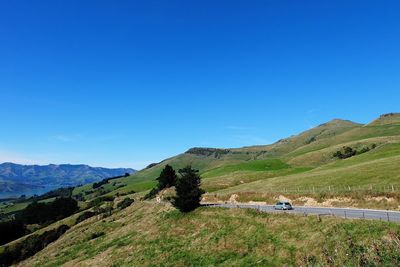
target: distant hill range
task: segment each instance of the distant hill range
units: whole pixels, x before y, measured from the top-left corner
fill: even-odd
[[[35,165],[23,165],[11,163],[0,164],[0,194],[19,192],[17,193],[44,188],[54,188],[79,185],[96,182],[106,178],[124,175],[127,173],[131,174],[135,172],[135,170],[130,168],[116,168],[114,169],[98,167],[93,167],[86,165],[76,165],[64,164],[58,165],[52,164],[43,166]]]

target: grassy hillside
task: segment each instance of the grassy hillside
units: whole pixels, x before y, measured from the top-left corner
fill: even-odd
[[[153,165],[128,177],[116,179],[94,191],[91,184],[74,189],[74,195],[83,194],[87,201],[102,194],[114,195],[119,194],[130,194],[134,192],[145,192],[150,189],[156,184],[155,180],[167,163],[177,170],[187,165],[191,165],[198,170],[203,178],[203,188],[215,199],[225,200],[233,194],[237,194],[247,201],[253,200],[274,202],[282,194],[296,193],[296,198],[303,196],[311,197],[322,200],[328,200],[320,193],[329,193],[329,198],[337,196],[345,196],[353,200],[338,204],[334,201],[333,205],[348,206],[379,207],[399,209],[400,201],[400,184],[399,180],[400,166],[399,162],[400,150],[400,114],[387,114],[366,125],[336,119],[299,134],[279,141],[271,145],[258,146],[228,149],[206,148],[192,148],[186,152]],[[346,146],[358,151],[368,148],[370,150],[346,159],[335,158],[333,154]],[[391,192],[389,204],[387,198],[379,202],[366,200],[360,201],[359,195],[367,192],[375,197],[386,197]]]
[[[307,193],[313,193],[327,191],[331,194],[344,195],[350,192],[368,191],[385,194],[389,191],[400,196],[400,185],[399,180],[400,166],[399,162],[400,150],[400,114],[386,114],[366,125],[336,119],[299,134],[279,141],[271,145],[258,146],[229,149],[201,148],[193,148],[184,153],[153,165],[129,177],[118,179],[112,184],[104,186],[108,194],[140,192],[148,190],[155,185],[155,180],[167,163],[177,169],[189,164],[199,170],[203,178],[203,188],[214,195],[220,195],[221,199],[225,199],[227,194],[244,193],[248,195],[273,192],[280,193],[298,192]],[[333,154],[347,146],[359,152],[365,150],[364,153],[359,153],[350,158],[344,159],[335,158]],[[394,201],[390,207],[398,209]]]
[[[186,152],[153,165],[130,176],[111,180],[99,187],[89,184],[74,189],[73,195],[80,198],[80,207],[90,207],[90,204],[107,196],[117,196],[115,204],[126,195],[136,198],[136,203],[124,210],[115,209],[110,218],[96,216],[75,225],[75,215],[39,231],[58,226],[61,222],[72,227],[58,240],[33,257],[19,264],[23,266],[128,266],[244,266],[308,266],[396,266],[400,257],[400,226],[393,224],[356,220],[352,221],[335,218],[323,218],[321,223],[317,218],[279,214],[263,214],[247,210],[228,210],[217,208],[201,208],[185,216],[168,205],[137,201],[156,184],[155,180],[167,163],[177,170],[189,164],[201,172],[202,186],[206,191],[203,201],[260,202],[273,204],[279,199],[288,199],[296,205],[355,207],[400,210],[400,114],[385,115],[366,125],[362,125],[342,120],[334,120],[302,133],[268,145],[230,149],[204,148],[192,148]],[[338,152],[347,150],[353,152],[345,157],[334,156]],[[3,209],[17,210],[19,206],[5,206]],[[175,192],[172,188],[164,194],[169,196]],[[23,242],[23,238],[14,242]]]
[[[167,204],[137,203],[130,207],[105,219],[92,218],[72,227],[66,234],[33,257],[21,263],[20,266],[112,266],[261,266],[303,265],[316,266],[326,265],[345,266],[370,265],[393,266],[397,264],[400,256],[398,245],[400,241],[400,225],[381,222],[325,218],[319,223],[318,218],[279,214],[264,214],[249,210],[232,210],[217,208],[201,208],[190,214],[181,214]]]

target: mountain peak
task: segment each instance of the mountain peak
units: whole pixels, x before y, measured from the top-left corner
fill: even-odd
[[[319,125],[318,127],[329,126],[356,126],[361,124],[357,123],[356,123],[349,120],[345,120],[336,118],[324,123]]]

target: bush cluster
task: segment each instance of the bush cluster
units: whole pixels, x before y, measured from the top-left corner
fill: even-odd
[[[96,213],[91,211],[87,211],[78,216],[78,218],[76,220],[75,224],[77,224],[92,217],[96,215]]]
[[[3,251],[0,255],[0,267],[9,266],[17,263],[32,256],[44,248],[49,244],[55,241],[70,228],[66,225],[62,225],[58,227],[58,228],[44,232],[43,234],[37,235],[33,235],[26,238],[25,242],[20,242],[14,245],[6,246]]]
[[[119,178],[127,177],[131,174],[128,173],[124,173],[126,174],[118,176],[107,178],[104,179],[99,182],[97,182],[93,183],[92,188],[95,189],[96,189],[102,186],[103,185],[108,184],[110,180],[118,179]]]
[[[8,243],[25,235],[29,233],[26,225],[31,224],[36,224],[47,225],[55,221],[62,219],[71,215],[76,212],[79,208],[76,200],[69,198],[59,198],[54,201],[50,203],[42,203],[34,202],[30,204],[24,209],[16,214],[14,219],[12,220],[0,223],[0,245]]]
[[[71,215],[79,209],[77,201],[71,198],[59,198],[54,201],[50,203],[44,203],[34,202],[28,205],[26,208],[16,215],[16,220],[20,221],[26,224],[46,224],[62,219]]]
[[[0,245],[3,245],[24,235],[28,232],[25,225],[20,221],[12,220],[13,221],[1,222],[0,225]]]
[[[124,209],[128,207],[133,203],[134,203],[134,200],[129,198],[125,198],[124,200],[117,204],[117,208],[122,209]]]
[[[342,150],[339,150],[334,153],[333,156],[334,157],[341,159],[344,159],[352,157],[356,155],[362,154],[370,151],[371,150],[376,148],[376,144],[372,144],[372,146],[370,147],[364,147],[360,150],[357,150],[347,146],[344,146]]]
[[[112,196],[100,196],[102,197],[98,197],[89,202],[88,207],[89,208],[99,206],[105,202],[109,202],[114,201],[114,197]]]

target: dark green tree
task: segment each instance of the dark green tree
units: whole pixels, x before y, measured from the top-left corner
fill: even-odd
[[[169,165],[166,165],[164,169],[162,171],[159,177],[157,178],[158,182],[158,189],[161,190],[175,185],[175,184],[177,177],[175,170]]]
[[[175,185],[177,178],[176,172],[175,171],[170,165],[166,165],[160,174],[158,178],[155,178],[158,182],[157,186],[151,190],[148,194],[145,195],[144,199],[149,199],[153,198],[162,190],[166,188],[168,188]]]
[[[195,209],[200,206],[201,197],[204,192],[200,187],[201,183],[201,178],[199,174],[198,175],[198,170],[194,170],[191,166],[188,166],[179,170],[180,177],[176,181],[176,186],[175,184],[176,192],[176,196],[173,201],[173,205],[182,212],[189,212]]]

